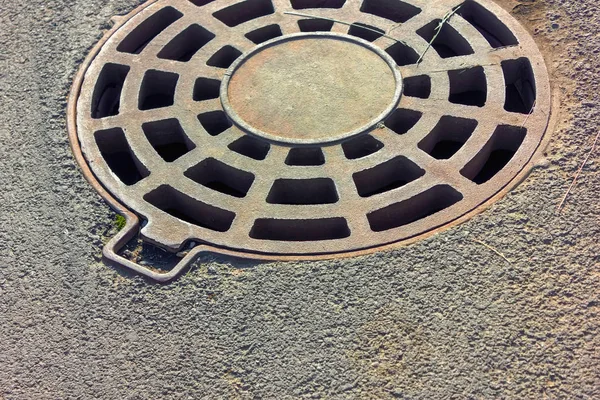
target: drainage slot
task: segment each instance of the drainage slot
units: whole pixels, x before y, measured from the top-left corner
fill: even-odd
[[[377,140],[369,135],[364,135],[351,139],[341,145],[343,149],[346,158],[351,159],[357,159],[362,158],[368,156],[377,152],[384,147],[383,143]]]
[[[254,175],[248,172],[237,169],[213,158],[208,158],[197,165],[187,170],[184,175],[197,183],[211,189],[230,196],[241,198],[245,197],[255,179]]]
[[[195,83],[194,87],[193,98],[194,101],[201,101],[219,98],[220,94],[220,89],[221,81],[215,79],[205,78],[198,78]]]
[[[227,45],[222,48],[218,51],[207,61],[207,65],[220,68],[229,68],[234,61],[242,55],[242,53],[234,47]]]
[[[401,135],[406,133],[415,126],[422,116],[421,112],[405,109],[397,109],[385,122],[385,126],[387,127],[396,133]]]
[[[316,241],[342,239],[350,236],[350,230],[344,218],[329,218],[325,219],[257,219],[254,224],[250,232],[250,237],[255,239],[281,241]]]
[[[430,97],[431,91],[431,80],[429,76],[425,75],[423,75],[403,79],[403,95],[410,97],[422,98],[425,99]]]
[[[189,61],[198,51],[215,37],[215,35],[204,28],[196,24],[194,24],[187,28],[179,34],[158,53],[158,58],[167,59],[184,62]]]
[[[184,15],[172,7],[165,7],[141,23],[117,46],[117,51],[134,54],[139,54],[152,40],[169,26]]]
[[[368,197],[390,191],[401,187],[419,178],[426,172],[413,162],[403,156],[399,156],[393,159],[367,170],[361,171],[352,175],[360,197]]]
[[[304,19],[298,21],[299,28],[303,32],[329,31],[332,29],[334,22],[332,21],[316,19]]]
[[[441,20],[437,19],[426,25],[418,30],[417,34],[427,41],[439,55],[442,58],[447,58],[466,55],[473,54],[473,50],[465,38],[456,31],[452,26],[447,23],[444,24],[436,38],[437,27],[441,24]]]
[[[385,31],[375,27],[368,25],[360,23],[353,23],[349,30],[348,34],[358,37],[371,42],[379,38],[385,34]]]
[[[101,118],[118,115],[120,106],[120,98],[125,80],[130,70],[130,67],[122,65],[108,63],[103,66],[96,83],[92,100],[92,118]]]
[[[277,179],[274,183],[267,197],[267,202],[271,204],[302,205],[333,204],[339,200],[338,194],[333,180],[326,178],[317,178],[313,179]]]
[[[468,0],[462,4],[457,12],[460,15],[478,30],[490,44],[492,47],[497,48],[507,46],[518,45],[518,41],[514,35],[495,15],[473,0]]]
[[[472,181],[477,184],[483,184],[491,179],[507,165],[522,144],[527,132],[527,128],[505,125],[499,125],[488,142],[476,156],[461,170],[461,174]]]
[[[360,11],[366,13],[372,14],[398,23],[403,23],[407,21],[420,13],[421,9],[398,0],[391,2],[387,0],[365,0],[362,5]]]
[[[418,147],[436,159],[448,159],[458,152],[471,136],[479,123],[475,120],[467,119],[449,116],[443,116],[428,136],[423,139],[418,145]]]
[[[113,173],[117,176],[120,181],[129,186],[135,184],[151,174],[144,165],[138,160],[126,139],[124,132],[120,127],[112,129],[95,132],[95,139],[102,156]]]
[[[221,232],[225,232],[229,230],[235,217],[235,213],[203,203],[186,195],[167,185],[163,185],[144,196],[144,200],[159,209],[174,217],[189,223],[211,230]]]
[[[196,147],[194,143],[188,138],[177,119],[166,120],[151,122],[143,124],[142,127],[146,137],[160,157],[167,162],[173,162]]]
[[[197,6],[203,6],[208,4],[216,0],[188,0],[192,3]]]
[[[515,60],[502,61],[501,65],[503,70],[506,87],[506,97],[504,107],[506,111],[527,114],[531,113],[536,99],[535,79],[533,73],[530,61],[526,58],[520,58]]]
[[[416,64],[419,58],[419,56],[415,50],[401,42],[399,42],[391,46],[386,49],[386,52],[393,58],[397,65],[402,66]]]
[[[487,81],[483,67],[474,67],[474,68],[450,71],[448,72],[450,83],[450,92],[449,101],[452,103],[473,106],[483,107],[487,99]]]
[[[165,72],[154,70],[148,70],[144,76],[139,95],[139,110],[146,110],[160,108],[170,106],[174,104],[174,95],[179,76],[174,73]]]
[[[270,149],[270,145],[267,143],[256,139],[249,136],[244,136],[229,145],[228,148],[233,151],[250,158],[257,160],[264,160]]]
[[[285,162],[286,165],[295,166],[319,166],[325,164],[325,158],[323,153],[320,148],[292,148],[289,152]]]
[[[276,24],[270,25],[260,28],[249,33],[245,35],[247,38],[257,45],[261,43],[265,42],[269,40],[283,35],[280,26]]]
[[[232,124],[229,120],[226,115],[223,111],[213,111],[198,115],[198,119],[201,124],[207,132],[212,136],[216,136],[220,134],[230,128]]]
[[[274,8],[270,0],[247,0],[218,11],[212,15],[228,26],[233,27],[248,21],[254,19],[274,13]]]
[[[462,194],[451,187],[447,185],[438,185],[409,199],[370,213],[366,216],[373,231],[378,232],[384,231],[404,226],[437,213],[457,203],[463,198]]]
[[[346,0],[291,0],[291,4],[294,9],[322,8],[328,8],[339,9],[345,4]]]

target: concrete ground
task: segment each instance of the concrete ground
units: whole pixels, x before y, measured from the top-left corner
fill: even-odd
[[[547,162],[537,167],[526,181],[491,208],[466,223],[408,247],[353,259],[323,262],[255,263],[224,258],[202,258],[194,269],[171,285],[160,286],[101,264],[101,246],[111,232],[114,216],[78,171],[69,148],[65,124],[66,99],[73,76],[89,48],[98,40],[112,15],[129,11],[139,2],[132,0],[1,0],[0,5],[0,399],[356,398],[459,399],[600,399],[600,201],[599,149],[594,152],[559,215],[555,211],[600,127],[600,4],[595,0],[501,0],[502,4],[530,29],[546,53],[561,106],[557,127],[548,148]],[[482,241],[507,257],[503,257],[474,240]]]

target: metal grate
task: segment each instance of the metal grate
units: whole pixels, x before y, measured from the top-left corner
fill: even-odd
[[[395,243],[432,231],[469,213],[509,185],[528,166],[545,133],[550,113],[550,90],[544,61],[531,36],[505,12],[490,0],[363,0],[248,0],[240,2],[221,0],[161,0],[149,2],[122,20],[103,40],[85,64],[72,100],[74,149],[80,149],[96,180],[123,204],[147,221],[141,232],[145,239],[175,252],[192,240],[224,249],[277,256],[328,255],[361,251]]]

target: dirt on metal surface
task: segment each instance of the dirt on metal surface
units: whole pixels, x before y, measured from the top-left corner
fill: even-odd
[[[6,399],[219,397],[224,398],[507,398],[512,399],[599,398],[599,325],[600,250],[598,153],[592,155],[559,216],[554,212],[588,151],[600,125],[597,109],[600,104],[598,38],[600,15],[595,0],[501,1],[501,5],[529,29],[544,51],[554,87],[561,94],[557,129],[542,160],[522,184],[486,211],[459,226],[403,248],[356,258],[313,262],[259,263],[227,257],[202,256],[197,266],[170,286],[156,285],[123,271],[104,267],[98,256],[114,215],[83,178],[72,157],[66,137],[66,98],[83,55],[102,35],[111,16],[129,12],[140,3],[133,1],[51,1],[6,2],[0,10],[0,148],[0,370],[0,396]],[[479,241],[499,251],[507,261]]]

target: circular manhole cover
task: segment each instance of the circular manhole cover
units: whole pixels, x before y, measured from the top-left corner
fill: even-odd
[[[550,90],[544,60],[530,35],[511,17],[491,0],[366,0],[362,1],[338,0],[163,0],[151,1],[120,20],[91,53],[77,79],[71,100],[71,140],[90,178],[106,197],[113,197],[147,221],[141,232],[145,239],[175,252],[190,240],[233,251],[274,256],[330,256],[374,249],[428,233],[463,218],[510,186],[529,166],[547,128],[550,111]]]

